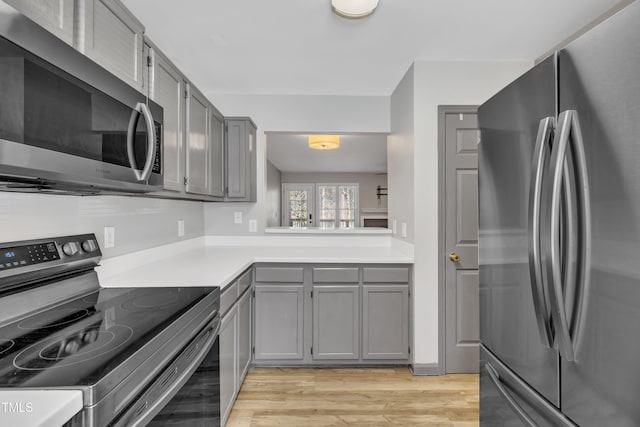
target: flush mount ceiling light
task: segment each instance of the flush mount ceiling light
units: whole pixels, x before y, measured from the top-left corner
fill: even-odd
[[[344,17],[354,19],[365,17],[373,13],[378,5],[378,0],[332,0],[331,2],[333,11],[337,14]]]
[[[340,135],[308,135],[308,144],[309,148],[321,150],[328,150],[337,149],[340,145]]]

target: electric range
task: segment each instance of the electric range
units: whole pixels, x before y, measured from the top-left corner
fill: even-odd
[[[179,287],[101,288],[94,268],[100,260],[101,253],[94,235],[80,235],[0,244],[0,366],[0,389],[65,389],[82,390],[84,409],[68,424],[72,426],[144,425],[152,420],[199,368],[216,341],[219,327],[219,289],[215,287]]]

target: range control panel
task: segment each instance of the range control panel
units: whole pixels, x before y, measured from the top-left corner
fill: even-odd
[[[0,270],[5,269],[53,261],[61,259],[54,241],[41,243],[30,245],[20,246],[4,248],[0,250]]]
[[[0,243],[0,278],[8,274],[16,274],[49,268],[53,266],[88,261],[93,261],[96,265],[101,256],[100,250],[95,235],[91,234],[71,236],[16,242]]]

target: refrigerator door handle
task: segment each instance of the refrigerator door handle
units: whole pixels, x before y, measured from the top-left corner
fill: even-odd
[[[577,111],[568,109],[560,114],[551,156],[552,178],[551,207],[550,212],[549,249],[551,262],[547,264],[547,282],[551,288],[549,293],[552,310],[552,316],[561,353],[567,361],[574,361],[576,347],[572,340],[569,319],[563,286],[562,258],[560,242],[561,234],[561,206],[562,194],[570,184],[567,170],[572,169],[566,166],[574,161],[577,172],[575,178],[578,203],[578,227],[573,223],[574,217],[570,211],[567,217],[567,236],[569,240],[568,250],[579,253],[570,255],[569,264],[575,263],[580,270],[575,274],[571,272],[572,266],[569,266],[566,279],[576,283],[567,284],[567,290],[579,285],[578,291],[581,296],[577,307],[578,313],[574,335],[579,343],[582,332],[580,321],[586,314],[588,292],[591,238],[590,233],[589,192],[584,148]],[[573,143],[573,159],[567,160],[570,143]],[[567,208],[571,210],[571,194],[567,193]],[[574,235],[579,228],[578,236]],[[574,298],[573,291],[570,296]]]
[[[504,385],[503,385],[498,373],[489,363],[485,363],[485,369],[487,373],[497,389],[515,413],[527,427],[539,427],[534,421],[510,394]]]
[[[542,187],[544,168],[550,149],[550,140],[556,125],[554,117],[546,117],[540,121],[535,145],[529,199],[528,233],[529,237],[529,266],[530,278],[534,309],[538,328],[543,345],[553,348],[553,333],[550,318],[548,298],[544,290],[540,243],[540,223]]]

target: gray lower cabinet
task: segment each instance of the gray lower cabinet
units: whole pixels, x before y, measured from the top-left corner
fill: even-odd
[[[252,344],[252,330],[251,326],[252,322],[252,291],[247,291],[240,299],[237,304],[238,328],[238,370],[237,374],[238,378],[238,387],[239,389],[248,371],[251,362]]]
[[[409,357],[409,292],[408,285],[363,285],[362,290],[362,305],[363,309],[362,324],[362,359],[404,359]]]
[[[234,402],[238,385],[238,368],[236,344],[238,332],[238,322],[237,311],[232,309],[222,319],[219,337],[220,361],[220,408],[222,424],[223,426],[230,413]]]
[[[354,265],[306,264],[300,265],[263,263],[255,266],[255,306],[254,339],[255,351],[253,361],[255,365],[317,366],[336,365],[382,365],[405,364],[409,363],[409,332],[410,320],[409,303],[411,275],[411,267],[404,265]]]
[[[255,290],[255,359],[280,360],[301,360],[304,356],[303,344],[304,340],[304,289],[302,284],[288,284],[284,285],[276,284],[260,285],[256,283]]]
[[[251,360],[252,318],[252,290],[250,286],[252,274],[251,269],[244,273],[236,280],[227,286],[222,293],[220,303],[220,310],[223,316],[219,335],[220,361],[220,401],[221,425],[224,425],[229,416],[236,398],[250,365]],[[248,281],[249,286],[245,286]]]
[[[358,359],[360,355],[360,287],[356,285],[338,285],[334,286],[313,286],[313,337],[312,358],[316,360],[329,359]]]

